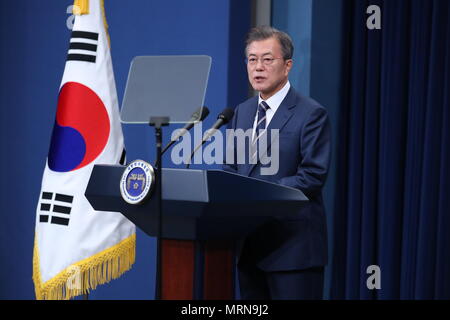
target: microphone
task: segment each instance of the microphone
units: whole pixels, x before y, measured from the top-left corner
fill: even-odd
[[[162,151],[162,155],[163,154],[176,142],[187,132],[194,126],[197,122],[202,121],[208,116],[210,112],[208,108],[205,106],[196,109],[196,111],[192,114],[190,119],[188,123],[181,129],[179,130],[177,135],[166,145]]]
[[[217,130],[221,127],[226,124],[233,118],[234,114],[234,110],[230,108],[226,108],[218,115],[217,120],[212,127],[208,130],[206,132],[201,142],[192,152],[187,165],[186,168],[189,168],[192,159],[197,150],[211,137],[212,137]]]

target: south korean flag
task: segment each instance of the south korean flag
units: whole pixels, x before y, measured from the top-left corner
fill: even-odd
[[[63,78],[60,87],[55,120],[37,208],[33,265],[33,276],[37,299],[68,299],[74,296],[87,293],[98,285],[118,277],[131,268],[135,258],[135,226],[118,212],[95,212],[84,195],[94,164],[117,164],[125,159],[124,143],[119,116],[119,110],[103,4],[100,0],[78,0],[75,5],[82,6],[80,14],[76,16],[71,34]]]

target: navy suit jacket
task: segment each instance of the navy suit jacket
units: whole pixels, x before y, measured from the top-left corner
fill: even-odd
[[[279,129],[279,171],[272,175],[261,175],[262,163],[251,164],[247,163],[243,164],[224,164],[223,169],[227,171],[299,189],[309,198],[309,202],[290,219],[277,219],[262,226],[246,237],[240,249],[238,264],[256,264],[261,270],[269,271],[298,270],[327,265],[327,233],[325,213],[322,196],[322,188],[326,180],[330,159],[331,147],[330,126],[327,111],[318,103],[312,99],[300,95],[291,87],[287,95],[275,113],[267,129],[267,133],[272,129]],[[230,128],[247,130],[253,127],[259,97],[253,97],[237,106]],[[269,137],[267,147],[268,152],[272,152]]]

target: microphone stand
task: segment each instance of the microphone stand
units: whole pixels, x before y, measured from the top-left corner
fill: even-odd
[[[155,127],[156,148],[157,166],[155,170],[157,205],[158,222],[157,225],[157,251],[156,255],[157,263],[156,273],[155,296],[155,300],[161,300],[162,267],[161,259],[162,249],[162,180],[162,126],[166,126],[169,125],[169,117],[151,117],[148,125]]]
[[[206,136],[202,139],[201,144],[197,145],[197,146],[192,152],[190,156],[189,161],[186,166],[186,169],[189,169],[190,165],[192,161],[192,159],[194,155],[200,147],[204,145],[207,141],[207,140],[211,138],[214,134],[211,135],[207,134],[209,135],[204,135]]]
[[[175,140],[171,140],[168,145],[167,145],[162,149],[161,154],[161,155],[165,153],[170,147],[180,139],[183,135],[181,135]],[[155,167],[158,167],[161,159],[157,159],[155,163]],[[186,132],[190,130],[188,129],[183,128],[182,130],[186,130]]]
[[[234,115],[234,111],[233,110],[229,108],[225,108],[219,115],[217,120],[213,127],[208,130],[205,134],[200,144],[196,146],[196,147],[193,151],[190,156],[189,161],[186,166],[186,169],[189,169],[192,159],[194,155],[201,146],[206,143],[206,141],[213,137],[217,130],[221,127],[229,122]]]

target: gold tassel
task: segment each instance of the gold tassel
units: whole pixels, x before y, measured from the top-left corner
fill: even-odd
[[[38,253],[37,238],[35,234],[34,244],[33,255],[33,281],[35,284],[35,291],[36,297],[38,300],[42,300],[41,283],[40,270],[39,257]]]
[[[133,235],[114,246],[86,259],[76,263],[70,266],[45,283],[41,283],[38,248],[36,238],[35,240],[33,260],[33,279],[35,286],[36,298],[39,300],[68,300],[76,296],[89,293],[91,289],[94,290],[97,286],[108,282],[119,277],[131,268],[135,261],[135,254],[136,234]],[[73,286],[71,281],[73,278],[74,281]]]
[[[76,15],[80,15],[89,14],[89,0],[74,0],[73,14]]]

